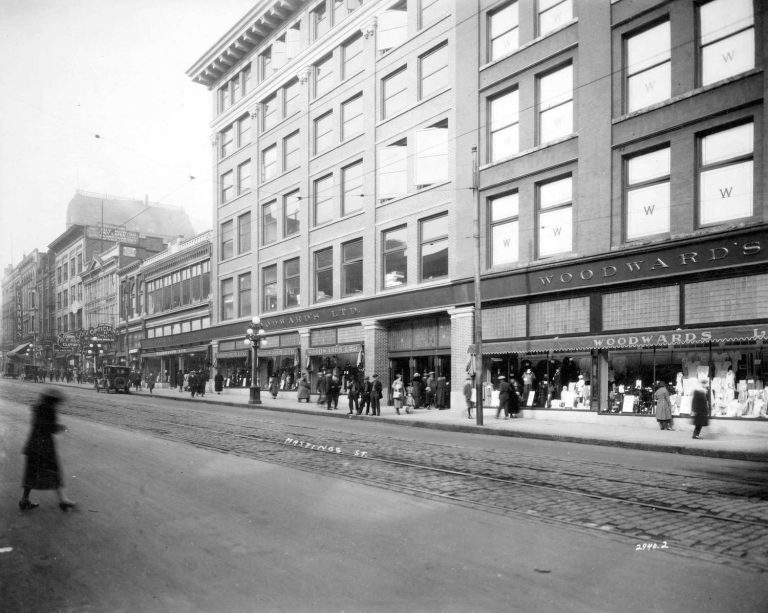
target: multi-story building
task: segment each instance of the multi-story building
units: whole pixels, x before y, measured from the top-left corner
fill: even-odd
[[[24,364],[44,365],[44,357],[41,344],[43,312],[41,305],[42,293],[46,271],[47,255],[35,249],[29,254],[25,255],[17,266],[6,267],[2,288],[2,321],[4,365],[16,362],[18,367]],[[17,374],[20,368],[9,367],[8,374]]]
[[[118,353],[118,359],[156,377],[159,385],[176,385],[180,376],[191,370],[202,370],[211,368],[210,342],[211,338],[211,274],[210,270],[211,248],[211,232],[207,231],[187,240],[177,239],[161,252],[134,263],[120,265],[117,270],[119,289],[119,328],[122,339]]]
[[[619,410],[637,411],[654,380],[679,382],[679,406],[685,412],[690,381],[708,375],[715,415],[753,414],[764,394],[763,342],[767,324],[768,207],[760,196],[766,169],[763,142],[766,19],[755,0],[518,1],[400,0],[294,2],[261,1],[193,65],[187,74],[213,92],[214,220],[214,338],[221,343],[241,337],[252,315],[261,315],[271,351],[302,356],[298,366],[313,371],[363,362],[367,374],[378,372],[387,387],[394,374],[433,371],[453,383],[454,403],[465,376],[468,352],[480,350],[483,360],[474,366],[490,389],[501,374],[519,381],[526,405],[610,411],[624,394]],[[482,313],[475,312],[474,265],[480,266]],[[482,315],[482,337],[473,335],[475,315]]]

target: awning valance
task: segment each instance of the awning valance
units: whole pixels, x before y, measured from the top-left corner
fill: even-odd
[[[259,349],[258,354],[259,357],[281,357],[285,356],[296,357],[298,360],[298,348],[294,347],[280,347],[282,348],[263,349]]]
[[[223,359],[246,358],[250,350],[245,349],[243,350],[239,350],[219,351],[217,354],[217,359]]]
[[[482,351],[484,355],[496,355],[512,353],[539,353],[573,351],[588,351],[594,349],[615,349],[696,345],[712,343],[726,343],[764,341],[768,340],[768,327],[752,326],[725,326],[709,328],[684,328],[647,332],[637,332],[542,339],[532,339],[482,343]]]
[[[359,353],[363,348],[362,344],[347,344],[345,345],[335,345],[319,347],[311,347],[307,349],[307,355],[313,356],[322,355],[331,355],[355,353]]]

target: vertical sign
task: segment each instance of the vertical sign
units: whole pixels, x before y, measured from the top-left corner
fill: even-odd
[[[16,289],[16,337],[17,341],[21,341],[23,337],[23,325],[22,290],[21,284],[17,284]]]

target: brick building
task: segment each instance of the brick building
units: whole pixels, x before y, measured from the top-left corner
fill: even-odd
[[[294,2],[260,1],[187,71],[213,94],[212,152],[215,163],[213,288],[214,359],[221,344],[241,338],[252,314],[260,314],[267,332],[268,359],[293,355],[292,368],[317,371],[361,362],[367,374],[377,371],[387,387],[395,373],[434,372],[452,382],[455,407],[473,339],[475,258],[481,271],[483,361],[476,365],[491,401],[499,374],[515,379],[530,406],[638,412],[655,379],[680,384],[680,409],[685,411],[690,381],[707,375],[715,415],[752,415],[763,401],[768,257],[766,204],[760,196],[766,172],[763,141],[766,19],[753,0],[513,1],[394,0]],[[479,250],[471,225],[479,217]]]

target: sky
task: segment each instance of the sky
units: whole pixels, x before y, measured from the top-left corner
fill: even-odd
[[[211,228],[212,206],[211,150],[209,124],[212,118],[212,93],[204,86],[192,82],[185,72],[255,4],[255,0],[0,0],[0,257],[0,276],[7,265],[17,263],[35,248],[42,250],[65,230],[66,207],[77,189],[101,194],[149,200],[186,208],[196,232]]]

